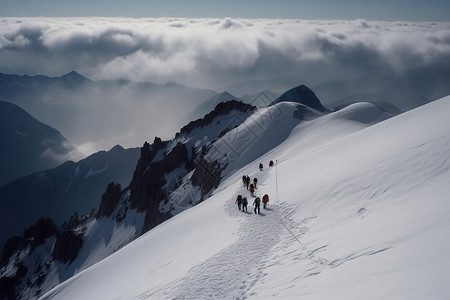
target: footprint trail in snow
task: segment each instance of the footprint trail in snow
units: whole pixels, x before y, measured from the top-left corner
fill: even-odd
[[[255,296],[254,292],[248,296],[248,291],[265,275],[263,271],[272,247],[278,243],[283,229],[276,217],[274,212],[270,207],[266,210],[261,207],[261,215],[254,214],[252,205],[255,198],[250,196],[249,191],[240,184],[236,193],[230,196],[229,200],[225,205],[225,212],[236,218],[241,222],[238,241],[232,245],[190,270],[184,281],[178,286],[176,299],[245,299],[250,296]],[[248,199],[248,213],[240,211],[234,201],[239,193]],[[261,187],[268,176],[269,169],[258,173],[264,176],[260,180]]]

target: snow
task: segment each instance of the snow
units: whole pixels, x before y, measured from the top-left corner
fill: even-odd
[[[343,110],[308,121],[284,117],[268,118],[267,127],[261,127],[254,117],[225,135],[227,145],[237,146],[240,142],[239,134],[246,129],[260,134],[250,145],[242,147],[238,157],[228,169],[228,175],[209,199],[161,224],[110,256],[81,272],[44,295],[42,299],[372,299],[450,299],[450,262],[447,258],[450,248],[450,232],[448,190],[450,183],[450,96],[392,118],[367,103],[355,104]],[[270,194],[269,208],[258,215],[252,214],[253,199],[242,185],[241,176],[258,177],[259,195]],[[240,212],[234,202],[239,193],[249,198],[249,213]],[[293,112],[299,106],[283,103],[283,111]],[[274,107],[260,112],[260,118],[266,118]],[[269,159],[277,162],[273,168],[267,167]],[[258,171],[259,162],[264,163],[264,171]]]
[[[108,167],[109,169],[109,165],[107,164],[106,166],[98,170],[93,170],[91,167],[90,169],[87,174],[86,174],[84,178],[89,178],[87,177],[94,176],[100,174],[106,170]]]

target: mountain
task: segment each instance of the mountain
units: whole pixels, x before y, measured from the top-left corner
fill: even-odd
[[[304,85],[300,85],[285,92],[279,97],[273,101],[270,105],[274,105],[274,104],[287,101],[288,102],[295,102],[303,104],[316,110],[322,112],[328,112],[329,110],[322,105],[320,101],[311,89],[310,89]]]
[[[316,94],[321,100],[324,105],[328,107],[341,106],[346,99],[352,99],[360,97],[361,101],[382,102],[392,107],[396,107],[401,111],[407,111],[423,105],[448,94],[448,89],[442,88],[446,85],[439,80],[435,80],[434,83],[430,83],[428,77],[434,78],[435,72],[424,72],[422,73],[412,70],[411,71],[396,78],[391,77],[387,78],[376,74],[367,75],[352,81],[336,81],[321,84],[313,87]],[[366,98],[368,95],[370,99]]]
[[[205,157],[211,150],[212,145],[252,115],[255,110],[252,106],[234,100],[218,104],[215,109],[201,118],[182,127],[172,140],[166,141],[156,138],[152,144],[146,142],[140,150],[140,156],[128,186],[117,182],[109,182],[106,189],[99,179],[89,185],[89,178],[96,176],[103,176],[109,170],[108,166],[94,166],[87,161],[90,157],[76,165],[71,165],[67,163],[54,171],[17,181],[15,186],[8,185],[5,193],[13,197],[18,195],[22,198],[20,187],[33,186],[25,190],[24,194],[33,193],[42,191],[43,198],[36,201],[37,215],[44,216],[24,229],[24,233],[10,237],[6,242],[1,255],[0,285],[10,292],[9,297],[33,298],[76,273],[108,256],[160,223],[206,199],[217,186],[223,177],[222,173],[227,164],[222,161],[223,157],[214,161],[206,161]],[[95,187],[103,187],[104,194],[97,198],[98,209],[87,213],[73,213],[73,204],[78,207],[80,203],[68,203],[65,198],[62,204],[48,202],[51,195],[57,201],[75,193],[74,201],[87,201],[81,192],[81,187],[86,187],[85,193],[92,197]],[[14,213],[17,209],[8,202],[1,205]],[[47,215],[37,208],[38,204],[47,207]],[[24,266],[18,274],[14,269],[16,265]],[[58,212],[72,212],[71,217]],[[55,207],[55,215],[49,208]],[[61,220],[64,216],[66,221],[61,225]],[[8,219],[6,224],[15,223]],[[32,274],[40,274],[38,279]],[[116,157],[113,161],[122,161]],[[64,194],[67,188],[70,193]],[[24,217],[22,211],[20,217]]]
[[[2,147],[0,147],[0,186],[10,181],[38,171],[53,168],[67,160],[74,159],[79,159],[84,156],[59,132],[53,128],[37,120],[20,107],[11,103],[0,101],[0,136],[2,140]]]
[[[30,226],[43,217],[51,218],[54,223],[59,226],[76,212],[80,216],[88,214],[99,206],[102,194],[109,183],[113,181],[125,186],[131,180],[139,155],[139,149],[125,149],[118,145],[108,151],[101,151],[77,162],[68,161],[55,168],[43,171],[18,179],[0,187],[0,225],[2,229],[0,233],[0,248],[2,248],[6,240],[13,235],[20,235],[24,229]]]
[[[242,96],[243,101],[244,101],[253,105],[259,108],[266,107],[282,94],[280,93],[279,93],[267,90],[265,90],[253,95],[246,95]]]
[[[24,235],[10,238],[2,252],[2,264],[3,284],[19,298],[33,298],[73,275],[102,260],[131,242],[141,235],[180,220],[188,208],[209,206],[209,202],[229,184],[223,186],[224,182],[232,181],[240,186],[240,175],[249,174],[258,176],[250,166],[263,155],[285,142],[298,126],[302,125],[307,131],[302,140],[304,149],[314,149],[316,136],[322,140],[333,139],[356,131],[390,117],[372,104],[364,104],[327,116],[299,103],[285,102],[256,111],[254,107],[234,100],[218,104],[215,109],[200,119],[190,122],[178,132],[173,140],[166,141],[156,138],[152,144],[144,143],[131,183],[123,189],[120,184],[110,183],[102,197],[98,211],[82,217],[73,216],[61,227],[56,228],[52,220],[42,219],[24,231]],[[235,196],[228,194],[226,202],[220,201],[221,209],[210,216],[202,210],[202,217],[195,214],[196,221],[190,218],[184,225],[178,227],[180,233],[173,236],[175,242],[180,234],[188,234],[190,228],[204,219],[211,220],[215,218],[219,221],[223,220],[223,205]],[[209,249],[214,249],[222,243],[213,237],[214,246],[204,245]],[[261,172],[260,182],[263,187],[265,178]],[[157,247],[161,243],[154,241],[151,248]],[[12,266],[22,266],[21,271]],[[202,229],[195,234],[202,235]],[[150,251],[144,247],[140,251]]]
[[[213,110],[219,103],[235,100],[242,101],[238,97],[234,96],[226,91],[225,91],[220,94],[215,95],[208,99],[203,102],[195,108],[192,111],[190,115],[190,120],[195,120],[202,117],[206,114]]]
[[[262,91],[266,90],[270,90],[276,93],[280,94],[296,85],[299,79],[294,76],[293,77],[279,78],[272,78],[268,80],[259,80],[255,79],[251,80],[241,80],[227,87],[226,90],[230,91],[230,93],[243,97],[245,95],[255,95]]]
[[[334,110],[338,110],[349,105],[359,102],[369,102],[374,104],[378,106],[383,110],[396,114],[399,114],[403,112],[400,108],[392,104],[391,105],[392,101],[384,96],[379,94],[367,93],[363,93],[359,94],[354,94],[350,96],[338,100],[328,104]]]
[[[102,261],[80,272],[44,295],[41,299],[106,299],[111,298],[134,299],[142,298],[151,299],[300,299],[447,299],[450,295],[447,280],[450,274],[450,265],[445,258],[450,249],[447,238],[450,227],[448,216],[450,209],[447,188],[450,183],[450,124],[447,117],[450,112],[450,96],[383,121],[388,115],[369,103],[358,103],[310,121],[299,121],[296,126],[280,128],[285,120],[273,121],[270,128],[278,126],[280,132],[288,131],[286,139],[276,146],[267,145],[260,156],[224,177],[215,191],[208,199],[158,226]],[[240,194],[250,198],[249,192],[241,184],[241,174],[259,177],[258,195],[270,195],[269,207],[259,215],[239,211],[235,203],[236,196]],[[231,137],[243,131],[259,131],[259,125],[251,118],[223,136],[240,145],[240,140]],[[275,109],[284,110],[301,104],[279,103],[261,113],[261,120]],[[258,170],[259,162],[266,164],[270,159],[276,162],[275,167]],[[240,157],[245,159],[250,151]]]
[[[134,147],[150,136],[170,136],[183,125],[190,121],[190,112],[202,102],[218,94],[211,90],[188,87],[173,83],[159,84],[144,82],[135,83],[123,80],[111,80],[93,81],[73,71],[60,77],[34,76],[20,76],[0,73],[0,99],[18,105],[43,122],[62,131],[71,142],[77,145],[94,144],[97,150],[109,149],[118,143],[127,147]],[[171,122],[162,127],[158,125],[168,118],[172,118]],[[123,118],[124,115],[130,115],[134,118]],[[97,151],[89,151],[88,155]]]

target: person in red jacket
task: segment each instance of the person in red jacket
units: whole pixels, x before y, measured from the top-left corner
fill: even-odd
[[[242,195],[238,195],[236,200],[235,203],[237,203],[239,210],[241,210],[242,199]]]
[[[268,206],[269,198],[269,197],[266,193],[263,197],[262,202],[263,200],[263,208],[266,209],[267,204]]]

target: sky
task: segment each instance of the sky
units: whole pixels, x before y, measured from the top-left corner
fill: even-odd
[[[342,1],[324,0],[283,0],[279,1],[257,0],[251,0],[241,1],[237,0],[221,1],[196,0],[192,1],[174,0],[160,0],[154,1],[134,0],[130,1],[86,0],[72,1],[62,0],[2,0],[0,4],[0,17],[19,17],[42,16],[53,17],[86,16],[142,17],[217,17],[250,18],[289,18],[312,19],[357,19],[399,21],[397,20],[420,21],[448,21],[450,10],[450,1],[440,0],[421,1],[415,0],[391,0],[369,1],[346,0]]]

